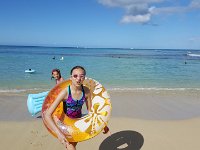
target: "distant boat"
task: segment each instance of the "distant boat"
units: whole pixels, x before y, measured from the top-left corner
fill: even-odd
[[[200,57],[200,54],[189,53],[186,55],[193,57]]]
[[[25,73],[34,73],[36,71],[33,69],[29,69],[25,70]]]

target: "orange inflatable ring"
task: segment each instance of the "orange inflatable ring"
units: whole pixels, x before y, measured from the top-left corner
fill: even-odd
[[[70,118],[64,113],[63,108],[63,102],[60,103],[54,112],[53,111],[52,117],[55,123],[62,133],[67,137],[65,138],[70,142],[78,142],[90,139],[99,134],[108,123],[111,113],[111,109],[112,109],[109,95],[105,88],[98,82],[93,79],[89,78],[86,78],[83,83],[83,85],[88,87],[90,89],[91,93],[91,98],[92,102],[91,111],[90,113],[80,118],[76,118],[74,119]],[[51,91],[50,91],[45,100],[42,107],[42,116],[43,122],[46,127],[50,133],[56,137],[57,137],[55,133],[51,129],[46,122],[44,118],[45,111],[49,108],[56,98],[61,91],[66,88],[71,84],[71,80],[67,80],[55,86]],[[67,134],[72,136],[66,136]]]

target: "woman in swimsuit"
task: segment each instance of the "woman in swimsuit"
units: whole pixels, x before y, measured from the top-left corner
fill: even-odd
[[[56,82],[56,84],[58,84],[62,82],[63,80],[64,82],[64,78],[62,78],[61,74],[59,69],[53,69],[52,71],[52,75],[51,79],[54,78]]]
[[[64,111],[68,117],[73,118],[80,118],[82,115],[82,111],[81,113],[82,107],[85,101],[87,109],[89,113],[91,110],[91,98],[90,91],[87,87],[83,86],[83,82],[85,78],[86,73],[85,69],[81,66],[76,66],[71,69],[71,73],[70,80],[72,81],[71,85],[62,91],[61,92],[47,111],[46,110],[45,119],[46,121],[53,131],[56,133],[59,140],[68,150],[76,150],[76,148],[77,142],[68,142],[64,135],[62,133],[55,124],[51,115],[57,107],[62,100],[64,104]],[[109,131],[108,127],[105,127],[104,129],[104,133],[106,133]]]

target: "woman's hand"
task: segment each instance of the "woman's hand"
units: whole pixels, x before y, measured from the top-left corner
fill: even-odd
[[[59,132],[60,133],[57,133],[58,140],[66,147],[70,144],[69,143],[63,134]]]

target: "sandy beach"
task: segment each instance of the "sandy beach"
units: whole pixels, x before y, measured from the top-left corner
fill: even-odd
[[[200,91],[145,91],[114,91],[110,92],[113,110],[109,125],[112,135],[110,136],[101,133],[93,139],[79,143],[76,150],[85,150],[92,149],[90,150],[115,149],[121,149],[140,150],[186,150],[190,149],[195,150],[199,150],[200,146],[199,142],[200,136],[200,100]],[[62,144],[59,143],[57,139],[50,135],[44,126],[41,118],[33,117],[29,114],[26,105],[27,95],[3,94],[5,95],[0,95],[0,133],[1,148],[9,150],[37,150],[42,150],[65,149]]]

